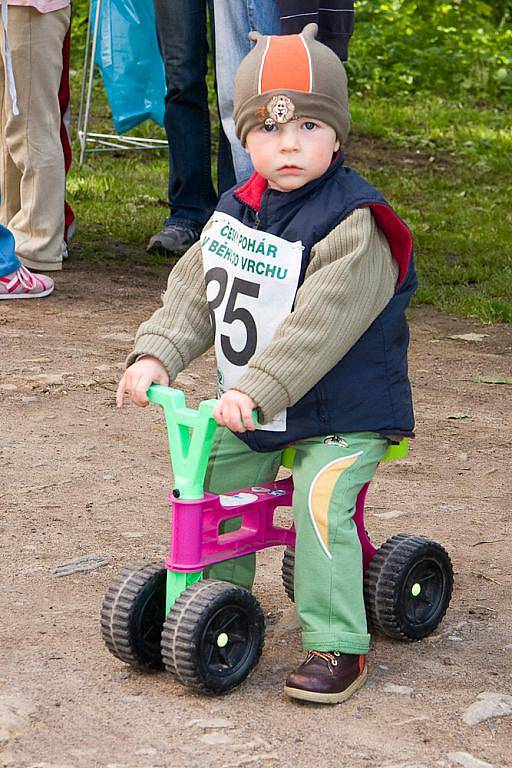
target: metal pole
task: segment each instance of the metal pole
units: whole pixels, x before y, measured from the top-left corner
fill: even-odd
[[[84,157],[87,138],[87,131],[89,119],[91,101],[96,49],[101,8],[101,0],[97,0],[96,11],[92,44],[92,50],[91,55],[89,76],[86,105],[84,123],[81,146],[81,150],[79,164],[83,164]]]
[[[79,137],[81,141],[80,132],[82,122],[84,101],[86,82],[90,40],[92,18],[91,11],[91,1],[89,4],[89,10],[85,51],[82,80],[80,101],[78,123]]]

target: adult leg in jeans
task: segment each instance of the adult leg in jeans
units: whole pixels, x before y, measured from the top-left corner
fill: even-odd
[[[236,136],[233,114],[233,83],[239,64],[254,44],[248,38],[248,33],[255,30],[263,34],[279,34],[281,28],[277,0],[214,0],[216,45],[216,68],[220,117],[226,135],[230,143],[237,182],[247,178],[253,170],[249,156],[241,146]]]
[[[168,188],[170,211],[164,231],[150,240],[149,250],[165,250],[179,255],[195,240],[215,206],[217,198],[211,176],[210,127],[206,79],[208,50],[206,16],[207,0],[154,0],[158,39],[165,66],[167,85],[164,123],[169,145],[169,184]],[[163,236],[169,225],[172,236],[174,227],[182,235],[170,240],[167,244]],[[161,235],[160,247],[153,242]]]
[[[237,180],[235,176],[231,145],[225,133],[220,116],[220,110],[218,98],[218,86],[214,66],[214,76],[215,92],[217,95],[217,110],[219,117],[218,150],[218,161],[217,165],[218,175],[217,187],[219,196],[227,190],[234,186]],[[214,17],[214,4],[213,0],[208,0],[208,7],[210,19],[211,41],[211,48],[215,63],[216,49],[215,24]]]

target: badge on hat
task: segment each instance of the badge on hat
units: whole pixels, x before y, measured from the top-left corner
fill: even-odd
[[[295,111],[295,106],[289,97],[282,95],[274,95],[266,106],[267,111],[271,119],[278,123],[285,123],[293,119]]]

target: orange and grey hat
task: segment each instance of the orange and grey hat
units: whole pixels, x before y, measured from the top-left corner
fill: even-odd
[[[342,63],[333,51],[316,40],[317,24],[308,24],[300,34],[277,36],[264,36],[252,31],[249,36],[257,44],[240,64],[234,84],[234,118],[238,137],[244,147],[248,132],[257,125],[283,123],[302,117],[316,118],[329,125],[335,130],[340,143],[344,144],[348,135],[350,120],[346,73]]]

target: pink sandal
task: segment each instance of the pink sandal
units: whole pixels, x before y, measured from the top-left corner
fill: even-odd
[[[45,275],[33,273],[22,265],[18,270],[7,275],[0,277],[0,300],[5,299],[19,299],[40,298],[50,295],[54,289],[54,283],[53,279]]]

